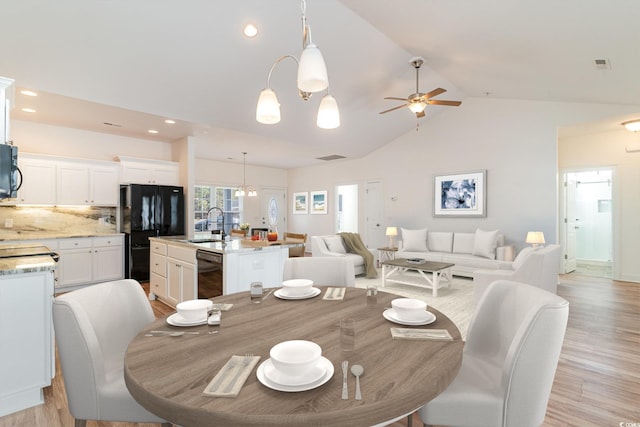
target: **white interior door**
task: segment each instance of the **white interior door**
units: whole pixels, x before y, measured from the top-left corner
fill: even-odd
[[[386,242],[385,231],[383,205],[383,187],[381,181],[368,181],[366,184],[365,203],[366,207],[366,227],[365,244],[369,249],[387,246]]]
[[[279,188],[265,188],[260,190],[259,194],[260,200],[260,209],[261,227],[267,228],[274,225],[277,227],[279,239],[283,236],[286,231],[286,193],[285,189]]]
[[[577,182],[573,174],[569,173],[564,175],[564,219],[563,223],[564,227],[564,253],[563,272],[568,273],[576,270],[577,265],[576,256],[576,243],[577,231],[579,227],[578,223],[579,219],[576,216],[576,202],[575,198]]]

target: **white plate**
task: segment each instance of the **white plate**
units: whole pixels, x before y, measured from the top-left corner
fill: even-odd
[[[265,386],[274,390],[286,392],[298,392],[310,390],[318,387],[324,384],[330,380],[334,373],[334,368],[332,362],[322,356],[320,360],[325,364],[325,373],[317,380],[308,384],[303,385],[293,386],[279,384],[267,378],[264,373],[266,364],[270,363],[270,359],[267,359],[258,366],[256,374],[259,381]]]
[[[316,364],[310,369],[308,374],[304,378],[300,377],[294,377],[285,374],[275,368],[270,359],[267,359],[267,362],[264,367],[264,375],[270,382],[287,386],[302,386],[316,382],[323,377],[327,369],[325,359],[321,357]]]
[[[415,326],[416,325],[425,325],[433,323],[436,319],[436,317],[433,313],[426,311],[423,318],[418,320],[408,321],[410,320],[402,320],[397,317],[394,309],[388,309],[383,312],[383,316],[388,320],[398,324]]]
[[[181,316],[177,313],[174,313],[166,319],[167,323],[173,326],[179,326],[184,327],[202,325],[208,323],[206,318],[199,320],[192,321],[186,320]]]
[[[310,293],[303,295],[289,296],[284,293],[282,288],[279,289],[274,292],[274,296],[281,299],[292,300],[294,300],[312,298],[320,294],[321,290],[318,288],[312,287]]]

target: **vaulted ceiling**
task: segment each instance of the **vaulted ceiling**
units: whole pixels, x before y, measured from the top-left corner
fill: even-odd
[[[307,0],[306,13],[313,40],[325,55],[332,93],[340,104],[341,126],[331,131],[314,126],[320,93],[305,102],[296,95],[296,63],[284,60],[275,68],[270,85],[279,96],[283,120],[274,126],[255,122],[256,100],[275,59],[287,53],[299,57],[301,49],[301,3],[297,0],[64,0],[43,2],[36,0],[2,1],[2,24],[0,25],[0,76],[16,79],[16,89],[29,88],[41,94],[33,99],[16,92],[12,118],[170,142],[185,136],[197,136],[196,156],[242,162],[242,151],[248,151],[247,163],[288,168],[320,163],[316,158],[335,154],[357,159],[416,127],[417,118],[405,108],[383,115],[377,113],[398,104],[383,97],[406,97],[415,91],[415,73],[408,60],[421,55],[426,61],[419,74],[421,92],[441,87],[448,91],[439,97],[463,101],[462,107],[428,106],[421,127],[446,108],[464,108],[465,97],[640,105],[640,4],[634,0]],[[242,35],[242,27],[252,21],[260,32],[250,40]],[[22,107],[33,107],[37,113],[24,113]],[[595,66],[595,60],[606,60],[605,66]],[[158,135],[147,134],[147,129],[158,129]],[[176,120],[177,124],[167,125],[164,118]]]

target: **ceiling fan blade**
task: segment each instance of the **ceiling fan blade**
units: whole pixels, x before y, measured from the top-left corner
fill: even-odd
[[[424,97],[425,99],[429,99],[436,96],[446,92],[446,90],[442,88],[437,88],[425,94]]]
[[[431,105],[435,105],[452,106],[457,106],[461,105],[462,101],[457,101],[437,100],[428,100],[427,103]]]
[[[407,98],[388,97],[383,98],[385,99],[392,100],[407,101]]]
[[[416,118],[421,118],[426,116],[424,115],[426,115],[424,111],[416,113]]]
[[[399,109],[405,107],[410,104],[403,104],[381,112],[378,114],[382,114]]]

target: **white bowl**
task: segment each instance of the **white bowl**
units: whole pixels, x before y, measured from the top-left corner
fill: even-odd
[[[303,377],[307,374],[313,374],[315,366],[321,357],[322,351],[321,347],[314,342],[302,340],[292,340],[279,343],[271,348],[270,353],[270,359],[275,369],[290,377]]]
[[[290,279],[282,282],[282,287],[285,295],[290,296],[299,296],[308,295],[312,290],[313,281],[308,279]]]
[[[213,301],[206,299],[198,299],[194,300],[188,300],[177,304],[176,308],[178,313],[184,320],[191,321],[205,320],[207,317],[207,313],[209,309],[213,306]]]
[[[427,304],[420,300],[408,298],[400,298],[392,300],[391,305],[396,315],[400,320],[411,321],[416,321],[422,319],[424,316],[427,308]]]

